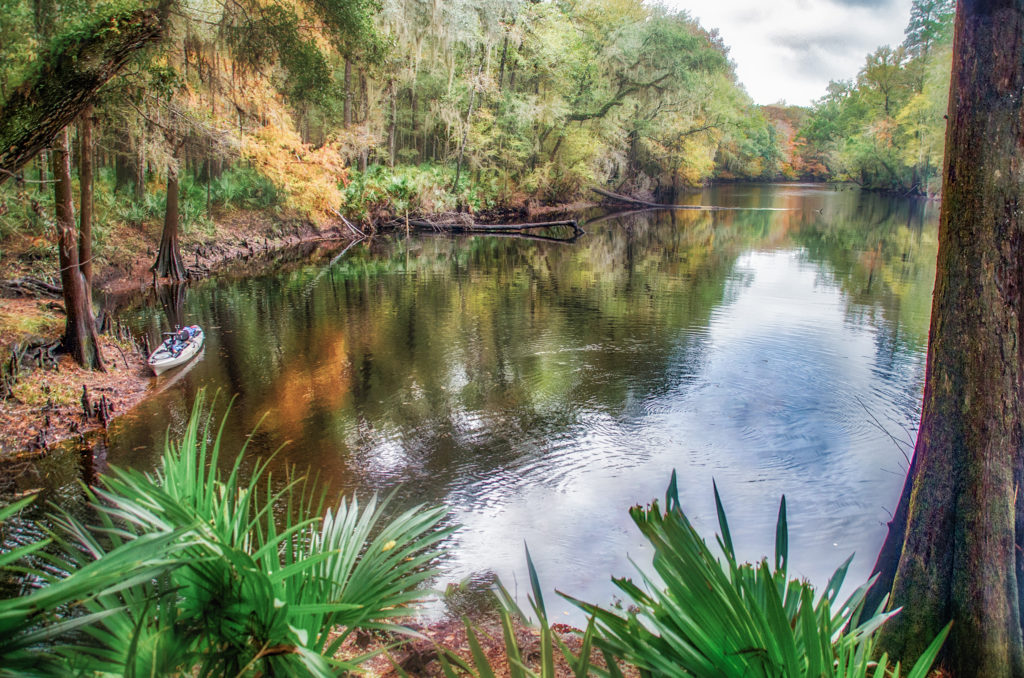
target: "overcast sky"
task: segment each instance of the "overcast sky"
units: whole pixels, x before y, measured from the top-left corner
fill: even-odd
[[[707,29],[717,28],[729,48],[731,59],[735,62],[739,79],[757,103],[768,104],[783,100],[790,104],[806,105],[823,95],[829,80],[852,79],[863,64],[867,53],[884,44],[896,45],[903,41],[903,31],[909,18],[910,0],[666,0],[669,5],[686,10]]]

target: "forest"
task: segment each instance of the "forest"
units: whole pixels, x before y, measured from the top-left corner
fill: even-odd
[[[570,2],[332,2],[327,0],[200,2],[165,0],[151,9],[129,2],[56,4],[47,0],[6,2],[0,27],[0,234],[0,280],[64,290],[68,312],[65,346],[80,364],[104,366],[88,309],[94,274],[100,283],[141,277],[150,260],[153,277],[180,280],[202,274],[207,250],[237,241],[247,248],[282,234],[282,224],[304,224],[308,231],[344,223],[349,234],[361,236],[409,216],[580,205],[593,198],[592,187],[663,201],[711,181],[825,179],[908,196],[938,193],[954,7],[950,0],[914,0],[903,44],[871,52],[854,81],[834,82],[812,108],[755,105],[740,84],[721,37],[681,11],[633,0]],[[189,271],[182,242],[195,258]]]
[[[178,187],[181,228],[208,228],[220,209],[285,208],[321,224],[340,211],[354,219],[413,211],[477,210],[521,202],[567,203],[586,197],[590,185],[608,186],[628,194],[653,194],[725,179],[808,179],[853,181],[865,187],[934,195],[941,154],[951,35],[952,2],[916,0],[902,45],[878,47],[853,81],[835,82],[813,107],[755,106],[738,83],[723,40],[682,12],[634,1],[538,2],[274,2],[172,2],[161,39],[139,51],[103,88],[91,110],[76,125],[72,172],[77,182],[83,151],[94,158],[96,237],[101,246],[107,230],[163,218],[169,179]],[[69,39],[132,7],[34,0],[5,3],[0,40],[0,101],[27,87],[41,59]],[[3,187],[0,239],[19,233],[42,235],[48,199],[45,183],[51,154],[45,149]]]
[[[922,375],[920,421],[896,474],[905,481],[868,580],[844,586],[851,559],[814,583],[791,560],[786,496],[778,503],[773,556],[747,563],[733,544],[725,492],[713,481],[713,540],[684,513],[676,471],[662,500],[628,509],[648,551],[636,579],[612,578],[618,596],[610,605],[559,595],[587,618],[581,629],[553,622],[530,550],[523,596],[490,582],[491,627],[472,614],[423,634],[407,621],[454,544],[446,505],[336,496],[295,470],[246,454],[268,440],[251,431],[236,451],[201,388],[186,380],[191,405],[166,434],[152,469],[111,465],[68,492],[72,503],[40,510],[32,487],[0,507],[0,675],[350,675],[380,658],[376,674],[467,676],[911,676],[1024,676],[1022,451],[1024,447],[1024,275],[1017,259],[1024,228],[1020,214],[1024,8],[1019,0],[913,0],[904,42],[870,52],[853,80],[834,82],[813,106],[756,105],[744,91],[721,36],[682,11],[634,0],[497,1],[473,0],[161,0],[157,3],[11,0],[0,9],[0,287],[32,300],[0,318],[0,340],[14,348],[0,369],[2,401],[35,402],[39,459],[61,403],[77,409],[79,374],[137,373],[143,351],[93,289],[118,282],[151,289],[158,302],[141,313],[149,336],[183,311],[188,285],[160,285],[211,274],[219,256],[245,259],[293,241],[342,241],[327,263],[284,270],[283,294],[270,298],[276,282],[254,276],[244,288],[213,287],[204,322],[230,361],[228,382],[267,401],[241,406],[247,426],[263,422],[302,435],[310,424],[333,451],[361,451],[351,442],[382,435],[370,458],[346,457],[335,466],[435,462],[457,470],[456,437],[475,440],[535,384],[538,404],[510,426],[510,452],[550,404],[573,431],[610,436],[635,411],[646,422],[694,413],[668,397],[678,390],[723,387],[697,383],[729,336],[726,310],[756,283],[758,255],[774,273],[790,263],[811,289],[798,329],[808,343],[831,293],[849,303],[837,324],[871,346],[869,371]],[[626,214],[591,249],[614,273],[603,278],[571,240],[414,241],[409,219],[437,215],[520,216],[593,207],[592,187],[665,203],[710,183],[816,181],[831,195],[851,184],[863,190],[814,209],[797,193],[788,207],[740,193],[739,206],[652,222]],[[18,370],[47,373],[57,348],[80,367],[62,387],[27,391]],[[82,423],[108,429],[108,400],[81,387]],[[922,206],[932,196],[942,199],[934,270]],[[443,422],[412,440],[385,437],[419,415]],[[762,420],[744,401],[728,410],[754,443]],[[868,190],[914,199],[911,209],[869,209]],[[523,317],[551,346],[507,339]],[[900,322],[932,303],[929,333]],[[59,326],[61,337],[25,348],[22,339]],[[592,367],[601,362],[631,370],[618,381]],[[545,486],[510,460],[499,471]],[[303,397],[325,391],[329,405],[314,411]],[[369,236],[405,229],[384,248]],[[301,361],[313,352],[330,354],[314,370]],[[453,378],[448,348],[467,358]],[[95,450],[81,453],[81,470],[97,463]],[[791,403],[775,392],[769,415]],[[1,411],[6,433],[21,414]],[[461,583],[442,593],[460,605]],[[381,371],[381,353],[401,354]]]

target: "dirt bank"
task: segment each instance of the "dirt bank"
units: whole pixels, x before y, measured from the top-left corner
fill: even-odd
[[[91,408],[94,400],[106,398],[106,416],[115,417],[128,411],[148,394],[151,377],[141,349],[124,333],[119,339],[105,334],[101,341],[108,369],[106,373],[82,370],[65,355],[37,364],[23,358],[7,399],[0,382],[0,460],[40,454],[47,446],[103,426],[103,421],[86,413],[81,396],[85,387]],[[190,232],[181,237],[181,253],[191,276],[198,279],[215,275],[229,265],[306,243],[335,240],[341,246],[357,238],[353,230],[342,222],[321,229],[303,219],[278,213],[237,211],[219,216],[211,230]],[[153,223],[137,227],[124,227],[107,236],[95,260],[95,291],[99,296],[124,297],[159,284],[150,272],[161,225]],[[52,350],[63,332],[64,318],[60,298],[43,297],[0,298],[0,360],[9,361],[13,349],[37,345]],[[12,238],[5,241],[0,268],[0,280],[39,279],[51,283],[57,279],[56,253],[50,244],[35,238]],[[594,203],[548,206],[520,205],[474,214],[477,223],[542,220],[555,215],[576,213]],[[397,224],[357,225],[368,232],[385,232]]]
[[[57,442],[100,428],[107,421],[130,410],[147,395],[152,378],[141,349],[125,334],[100,336],[108,372],[82,370],[68,356],[57,353],[55,345],[65,329],[61,300],[45,297],[0,298],[0,360],[4,360],[10,396],[0,401],[0,460],[36,456]],[[180,249],[191,274],[199,279],[214,275],[229,263],[309,242],[334,239],[342,243],[353,238],[344,224],[320,229],[306,221],[258,212],[237,212],[220,219],[212,231],[184,235]],[[141,229],[126,228],[114,235],[98,261],[94,287],[97,293],[120,296],[154,285],[150,269],[155,255],[153,243],[158,242],[159,232],[153,226]],[[36,256],[40,243],[28,239],[5,242],[4,259],[0,269],[0,280],[31,278],[55,279],[57,265],[52,252]],[[17,370],[12,369],[12,351],[28,348],[42,359],[22,358]],[[97,402],[104,403],[102,416],[84,411],[83,386],[91,411]]]

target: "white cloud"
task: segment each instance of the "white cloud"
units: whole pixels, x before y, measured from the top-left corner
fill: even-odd
[[[866,54],[883,44],[896,45],[903,41],[903,31],[909,17],[910,0],[776,0],[769,4],[761,0],[671,0],[670,5],[687,11],[707,29],[718,29],[736,65],[739,79],[757,103],[766,104],[784,100],[788,103],[804,105],[823,95],[829,80],[852,79],[863,64]]]

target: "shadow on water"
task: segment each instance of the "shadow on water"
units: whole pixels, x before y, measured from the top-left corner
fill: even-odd
[[[694,204],[720,204],[780,211],[642,211],[588,220],[587,235],[573,244],[473,235],[378,239],[361,243],[336,260],[337,248],[320,247],[282,258],[269,273],[240,272],[147,298],[120,316],[152,343],[173,324],[200,324],[208,337],[203,359],[153,381],[160,392],[112,425],[98,461],[152,469],[165,436],[181,431],[198,388],[221,392],[218,413],[235,397],[225,431],[229,453],[248,441],[250,460],[275,453],[274,469],[312,469],[333,493],[397,492],[396,506],[444,502],[462,528],[449,548],[448,577],[488,579],[493,572],[510,582],[523,577],[522,541],[533,545],[542,582],[586,599],[607,600],[613,593],[607,576],[630,573],[627,553],[641,562],[647,557],[625,509],[662,494],[672,468],[679,470],[684,503],[699,527],[713,529],[712,476],[719,482],[742,554],[751,557],[770,551],[778,496],[788,495],[795,566],[812,580],[826,575],[853,550],[859,553],[852,579],[866,574],[902,480],[902,453],[892,438],[904,440],[916,431],[936,248],[935,214],[929,204],[806,185],[728,185],[693,197]],[[64,493],[81,471],[76,452],[53,456],[31,481]]]

